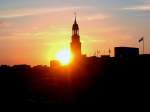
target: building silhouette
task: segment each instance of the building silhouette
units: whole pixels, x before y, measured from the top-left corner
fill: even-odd
[[[81,45],[79,33],[79,27],[77,23],[76,16],[75,19],[74,23],[72,27],[72,31],[71,44],[71,51],[75,59],[76,58],[80,58],[82,53],[81,52]]]
[[[115,53],[115,57],[118,58],[133,58],[139,56],[139,48],[127,47],[115,47],[114,49]]]
[[[39,106],[45,105],[53,111],[53,108],[62,110],[64,107],[64,110],[76,107],[91,107],[94,109],[98,104],[98,109],[114,106],[118,107],[123,105],[127,108],[126,104],[129,104],[129,109],[135,104],[136,106],[142,102],[143,103],[149,96],[149,90],[148,92],[149,84],[149,74],[150,58],[150,54],[145,54],[139,55],[139,48],[125,47],[115,47],[115,57],[110,57],[110,49],[109,51],[109,55],[101,55],[101,58],[99,55],[88,57],[82,54],[81,49],[81,45],[79,33],[79,27],[75,18],[74,23],[72,27],[72,33],[71,50],[75,57],[80,59],[75,59],[75,62],[69,66],[62,66],[58,60],[53,60],[50,62],[51,66],[50,67],[39,65],[32,67],[29,65],[16,65],[12,66],[4,65],[0,65],[0,86],[1,90],[0,95],[0,99],[1,107],[4,105],[8,107],[13,105],[18,108],[21,104],[24,108],[31,104]],[[96,52],[99,54],[99,51]]]

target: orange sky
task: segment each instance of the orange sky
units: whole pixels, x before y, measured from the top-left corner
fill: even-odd
[[[74,6],[69,4],[56,5],[47,7],[45,6],[25,6],[21,9],[17,3],[11,8],[3,8],[0,12],[0,64],[11,64],[9,65],[18,64],[22,64],[39,65],[37,64],[49,65],[50,60],[55,59],[57,52],[64,48],[70,48],[71,35],[71,31],[72,25],[74,21],[74,11],[78,12],[77,13],[77,19],[80,29],[80,34],[82,45],[82,53],[88,56],[93,56],[95,52],[98,48],[102,54],[108,54],[109,47],[112,51],[111,55],[113,56],[113,50],[115,46],[123,46],[138,47],[142,47],[141,45],[139,46],[138,39],[142,36],[146,36],[145,49],[146,53],[150,53],[149,38],[150,35],[148,30],[150,27],[148,24],[150,16],[147,11],[149,11],[149,6],[144,6],[144,2],[140,4],[132,4],[129,6],[124,6],[118,3],[118,6],[122,6],[122,7],[111,6],[107,5],[109,3],[102,3],[108,7],[98,6],[94,7],[94,5],[84,4],[78,5],[78,4]],[[142,10],[144,12],[137,12]]]

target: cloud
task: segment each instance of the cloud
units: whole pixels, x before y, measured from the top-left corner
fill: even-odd
[[[126,10],[135,11],[150,11],[150,5],[142,5],[138,6],[135,6],[122,8],[122,10]]]
[[[39,15],[37,16],[44,14],[50,14],[48,15],[52,14],[63,13],[68,11],[73,13],[75,11],[79,12],[79,15],[82,14],[79,19],[84,20],[90,20],[88,21],[96,20],[100,20],[105,19],[109,17],[110,16],[99,12],[98,14],[96,7],[95,9],[95,7],[85,6],[64,6],[66,7],[62,6],[64,7],[59,7],[43,8],[28,8],[30,9],[25,8],[12,10],[1,10],[0,13],[0,18],[2,19],[17,18],[29,16],[35,16]]]
[[[0,27],[3,26],[3,22],[1,20],[0,23]]]
[[[86,18],[89,20],[98,20],[101,19],[99,20],[106,19],[109,17],[109,16],[102,14],[97,14],[93,15],[89,17]]]
[[[6,28],[10,26],[10,24],[4,21],[1,21],[0,19],[0,28]]]
[[[0,27],[6,26],[5,25],[5,23],[4,22],[0,20]]]
[[[0,18],[14,18],[28,16],[37,15],[50,13],[55,12],[55,13],[65,11],[69,11],[69,10],[73,11],[78,9],[79,10],[84,9],[88,9],[91,7],[75,7],[67,6],[69,7],[65,7],[53,8],[55,7],[49,8],[37,8],[23,9],[10,10],[6,11],[8,10],[4,10],[2,11],[1,9],[0,14]]]

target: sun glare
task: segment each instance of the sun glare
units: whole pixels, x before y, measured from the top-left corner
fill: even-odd
[[[71,62],[72,58],[72,56],[70,50],[66,49],[63,49],[57,53],[56,58],[59,62],[60,61],[61,64],[63,65],[67,65]]]

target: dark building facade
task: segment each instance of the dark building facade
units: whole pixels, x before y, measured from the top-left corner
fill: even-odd
[[[139,56],[139,48],[125,47],[115,47],[115,57],[118,58],[130,58]]]
[[[81,53],[82,55],[81,50],[81,45],[79,33],[79,27],[76,20],[76,16],[75,19],[74,23],[72,27],[72,31],[71,44],[71,51],[74,56],[74,58],[76,58],[81,57]]]

